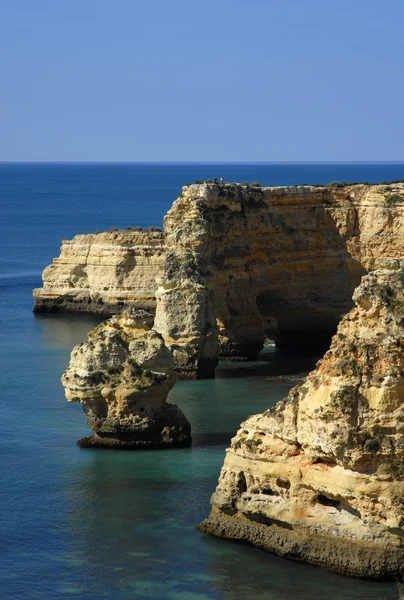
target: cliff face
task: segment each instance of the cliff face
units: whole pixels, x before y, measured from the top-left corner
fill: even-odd
[[[109,315],[122,311],[125,306],[155,311],[156,276],[164,259],[165,237],[163,232],[139,229],[130,230],[110,231],[97,234],[86,234],[78,235],[72,240],[64,240],[59,258],[54,259],[53,263],[43,271],[43,288],[34,290],[35,312],[88,312]]]
[[[404,185],[386,186],[350,186],[340,189],[312,187],[251,188],[246,186],[205,184],[186,187],[166,216],[164,224],[167,235],[167,248],[180,255],[190,248],[194,254],[203,283],[211,293],[212,311],[216,318],[222,339],[222,356],[256,357],[266,334],[273,337],[278,344],[295,344],[303,338],[305,345],[311,339],[334,332],[342,315],[352,307],[352,293],[366,271],[382,265],[386,259],[404,256]],[[386,199],[401,192],[401,202],[389,203]]]
[[[148,326],[149,314],[131,309],[102,323],[88,335],[88,341],[73,348],[69,367],[61,378],[69,402],[81,401],[89,427],[96,433],[79,441],[80,446],[131,448],[157,448],[187,446],[191,443],[190,426],[179,407],[166,402],[168,393],[176,381],[172,356],[160,334]]]
[[[183,378],[195,378],[214,377],[214,371],[219,359],[218,331],[212,312],[209,292],[196,275],[184,273],[182,268],[173,275],[169,270],[157,279],[159,286],[156,293],[157,301],[157,307],[154,324],[155,329],[160,332],[172,353],[176,372]]]
[[[256,545],[290,558],[304,560],[345,574],[379,578],[395,578],[404,575],[404,262],[395,261],[389,270],[378,270],[364,277],[354,296],[355,306],[342,320],[329,350],[313,372],[289,393],[288,398],[262,414],[253,416],[243,423],[227,452],[217,489],[212,498],[212,514],[201,526],[201,530],[222,537],[247,540]]]
[[[340,319],[352,306],[352,293],[366,271],[382,267],[391,259],[404,256],[404,184],[347,186],[339,188],[310,186],[290,187],[252,187],[235,184],[205,184],[187,185],[164,219],[165,235],[157,232],[123,232],[78,236],[71,242],[64,242],[61,257],[44,271],[44,288],[35,291],[35,310],[83,310],[107,313],[118,311],[128,304],[157,312],[156,326],[170,347],[174,348],[178,371],[189,376],[211,376],[218,355],[231,359],[256,358],[266,336],[273,338],[278,345],[316,344],[331,337]]]

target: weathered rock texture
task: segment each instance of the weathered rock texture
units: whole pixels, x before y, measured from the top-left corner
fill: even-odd
[[[313,372],[289,393],[288,398],[262,414],[253,416],[243,423],[227,452],[217,489],[212,498],[212,514],[201,526],[201,530],[226,538],[242,539],[283,556],[306,561],[345,574],[367,577],[392,579],[404,575],[404,261],[391,261],[390,270],[377,270],[364,277],[354,294],[355,307],[343,318],[329,350]]]
[[[34,290],[34,310],[38,312],[90,312],[109,316],[123,310],[126,306],[155,311],[155,293],[157,286],[155,278],[164,259],[165,237],[164,232],[137,228],[132,230],[108,231],[96,234],[83,234],[75,236],[73,240],[64,240],[59,258],[54,259],[53,263],[43,271],[43,288]]]
[[[88,341],[75,347],[72,352],[69,366],[62,378],[67,400],[81,402],[90,428],[96,433],[92,436],[79,441],[80,446],[132,448],[156,448],[188,446],[191,442],[190,425],[179,408],[166,402],[167,396],[175,381],[172,356],[160,334],[148,326],[149,314],[131,309],[102,323],[88,335]]]
[[[166,216],[164,223],[167,239],[167,250],[179,257],[184,255],[184,250],[193,253],[202,283],[209,290],[212,309],[221,337],[221,356],[255,358],[262,345],[265,334],[271,337],[279,344],[295,344],[302,340],[306,344],[334,333],[340,319],[352,306],[352,293],[365,272],[383,265],[386,259],[404,257],[404,185],[380,186],[355,185],[338,189],[306,186],[301,187],[253,188],[245,186],[204,184],[186,187]]]
[[[219,352],[218,331],[213,313],[210,292],[203,283],[201,274],[195,254],[186,247],[175,253],[167,252],[164,267],[157,279],[159,285],[156,293],[157,305],[154,326],[162,335],[173,356],[175,368],[182,378],[194,378],[213,377],[219,358]]]
[[[271,337],[278,345],[317,344],[330,340],[342,315],[352,308],[352,293],[365,272],[384,266],[389,260],[404,256],[404,184],[327,187],[306,186],[292,187],[250,187],[246,185],[205,183],[186,186],[164,219],[165,234],[153,231],[106,232],[102,234],[78,236],[71,242],[64,242],[61,257],[44,271],[44,288],[35,291],[35,310],[81,310],[110,313],[129,305],[157,311],[156,326],[173,352],[177,370],[184,376],[203,377],[212,375],[219,355],[232,359],[254,359],[262,347],[265,336]]]

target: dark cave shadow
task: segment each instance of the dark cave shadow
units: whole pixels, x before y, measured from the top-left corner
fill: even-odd
[[[192,436],[192,447],[196,448],[203,447],[207,447],[220,446],[230,444],[230,440],[236,435],[236,430],[231,432],[205,433],[199,433]]]
[[[348,241],[352,241],[359,237],[358,211],[353,202],[345,205],[338,211],[338,203],[333,200],[329,191],[325,190],[321,201],[305,207],[304,219],[299,219],[299,212],[294,210],[271,214],[268,219],[269,232],[276,240],[276,233],[280,232],[285,240],[285,262],[295,264],[288,269],[269,268],[266,278],[266,290],[261,291],[256,298],[257,307],[263,320],[266,335],[275,341],[278,346],[291,349],[306,348],[311,347],[318,352],[328,349],[332,337],[335,333],[342,316],[350,311],[353,306],[352,295],[367,270],[348,250]],[[346,220],[345,226],[346,232],[341,227],[342,217]],[[346,197],[346,201],[351,202],[352,198]],[[271,247],[267,251],[270,259]],[[310,269],[306,268],[309,261]]]

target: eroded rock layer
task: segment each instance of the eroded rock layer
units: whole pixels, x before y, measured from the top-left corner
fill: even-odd
[[[306,186],[294,187],[252,187],[228,184],[186,186],[165,218],[164,225],[167,236],[167,251],[182,259],[182,264],[191,270],[193,266],[187,255],[192,252],[201,282],[209,290],[213,314],[216,320],[221,340],[221,355],[227,357],[256,358],[266,335],[274,339],[278,345],[317,342],[324,337],[329,340],[340,319],[352,306],[352,293],[365,272],[381,266],[391,258],[404,257],[404,184],[384,185],[358,185],[339,188]]]
[[[289,393],[288,398],[262,414],[253,416],[243,423],[227,452],[217,488],[212,498],[212,514],[201,526],[201,530],[225,538],[242,539],[283,556],[306,561],[345,574],[367,577],[393,579],[404,574],[404,261],[392,261],[389,269],[377,270],[365,276],[354,294],[355,307],[343,318],[329,350],[313,372]]]
[[[130,305],[151,310],[160,302],[158,325],[168,344],[181,347],[182,370],[191,372],[193,364],[203,371],[198,357],[205,352],[207,365],[219,351],[212,349],[217,329],[221,356],[232,359],[256,358],[266,334],[280,345],[309,344],[329,340],[340,319],[352,306],[352,294],[364,272],[381,267],[389,260],[404,256],[404,184],[340,186],[254,187],[245,185],[204,183],[185,186],[165,218],[165,234],[151,231],[107,232],[96,235],[82,235],[63,243],[61,256],[44,271],[44,287],[35,291],[35,310],[82,310],[110,314]],[[190,292],[192,281],[197,282],[199,291]],[[191,306],[197,316],[189,320]],[[188,353],[190,357],[187,367],[183,359]],[[195,341],[198,347],[195,351],[189,348]]]
[[[43,288],[34,290],[34,311],[39,312],[90,312],[109,316],[122,311],[126,306],[155,311],[155,293],[157,286],[155,278],[164,259],[165,237],[162,231],[135,229],[130,230],[108,231],[95,234],[83,234],[75,236],[73,240],[64,240],[59,258],[55,258],[52,264],[43,271]]]
[[[88,335],[88,341],[73,348],[69,367],[61,378],[69,402],[81,402],[89,427],[96,433],[79,441],[80,446],[131,448],[156,448],[188,446],[191,442],[190,424],[177,406],[167,403],[167,396],[176,379],[171,352],[167,348],[161,335],[147,325],[151,316],[144,312],[130,309],[101,324]]]

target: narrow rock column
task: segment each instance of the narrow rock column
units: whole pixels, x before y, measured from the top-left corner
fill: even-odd
[[[193,276],[185,276],[181,269],[172,276],[167,273],[161,277],[157,278],[158,286],[156,294],[157,305],[154,326],[156,330],[160,332],[172,353],[175,370],[181,378],[212,378],[219,359],[219,345],[216,324],[212,314],[209,293],[206,287]],[[186,260],[183,256],[179,260]]]

